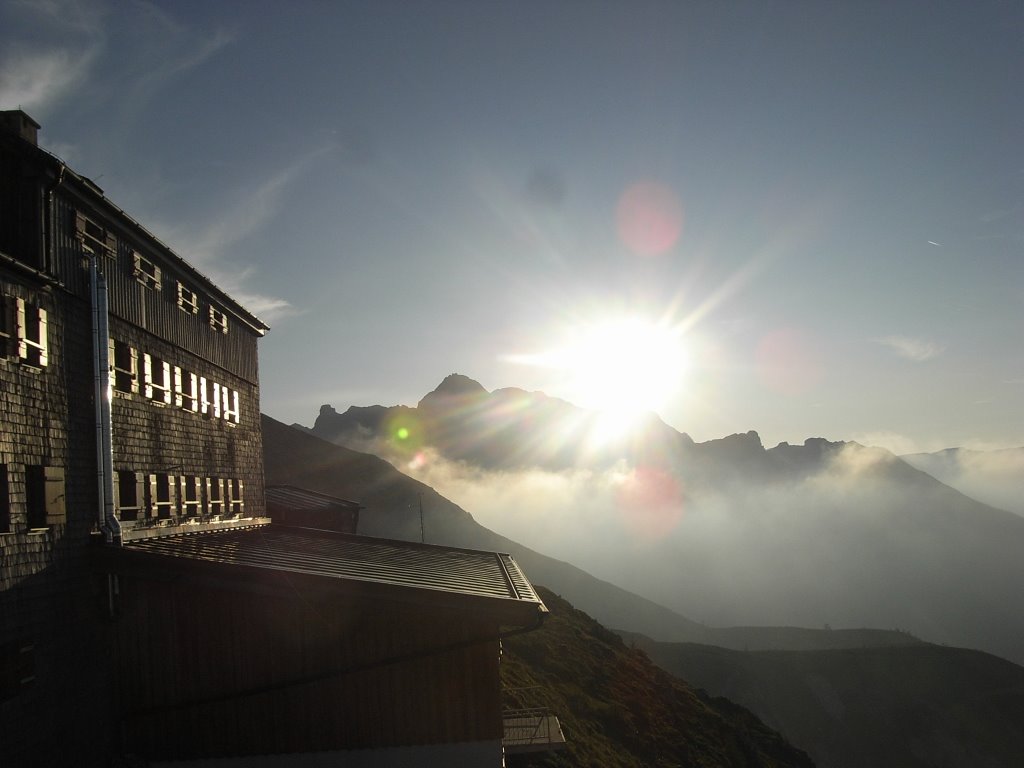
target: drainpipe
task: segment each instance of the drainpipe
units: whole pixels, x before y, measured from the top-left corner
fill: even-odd
[[[121,543],[121,528],[115,514],[114,499],[112,448],[111,385],[110,378],[108,310],[107,286],[105,278],[98,268],[97,259],[94,255],[90,260],[94,380],[95,421],[96,439],[98,505],[98,523],[107,543]]]

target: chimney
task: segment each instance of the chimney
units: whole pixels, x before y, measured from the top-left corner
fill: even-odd
[[[32,118],[21,109],[0,111],[0,128],[3,132],[15,135],[37,147],[37,133],[41,126]]]

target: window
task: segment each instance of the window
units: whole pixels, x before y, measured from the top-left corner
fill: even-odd
[[[230,424],[238,424],[240,420],[239,409],[239,395],[237,390],[230,390],[225,386],[221,386],[222,414],[223,418]]]
[[[144,497],[144,477],[142,473],[131,471],[117,471],[116,498],[115,502],[118,519],[122,521],[134,521],[145,516]]]
[[[211,305],[209,309],[209,323],[212,328],[225,334],[228,332],[228,320],[227,316],[224,312],[217,309]]]
[[[221,387],[219,383],[210,381],[204,377],[200,377],[199,381],[200,395],[200,410],[202,414],[208,418],[221,418]]]
[[[176,516],[177,508],[177,485],[175,477],[164,473],[149,474],[149,503],[152,516],[159,520],[168,520]]]
[[[115,394],[128,395],[139,392],[138,359],[138,351],[124,343],[110,339],[110,358],[112,367],[113,387]]]
[[[16,301],[16,316],[18,351],[18,358],[29,366],[41,368],[46,366],[48,362],[47,337],[47,312],[40,307],[28,303],[19,297]]]
[[[201,491],[201,481],[199,477],[195,476],[180,476],[180,489],[181,511],[182,516],[188,518],[200,516],[202,512]]]
[[[145,352],[144,357],[144,369],[145,397],[160,405],[169,405],[172,401],[172,388],[170,366],[167,362]]]
[[[0,644],[0,702],[12,699],[33,683],[35,679],[34,645],[30,642],[23,640],[11,640]]]
[[[26,496],[28,516],[28,525],[30,529],[40,529],[57,524],[63,524],[66,520],[64,471],[62,467],[42,466],[26,466]]]
[[[239,479],[230,479],[226,481],[228,493],[228,507],[229,515],[233,517],[237,516],[241,516],[244,510],[243,489],[243,482]]]
[[[76,212],[75,227],[75,236],[80,242],[85,253],[93,255],[101,255],[113,258],[116,254],[116,239],[111,232],[80,212]]]
[[[133,275],[142,285],[155,290],[161,290],[161,271],[159,267],[136,251],[132,251],[133,263]]]
[[[185,286],[181,281],[177,281],[177,305],[181,310],[193,315],[198,314],[199,308],[199,299],[198,294]]]
[[[6,359],[14,356],[16,351],[15,342],[17,335],[17,314],[16,310],[17,304],[14,298],[6,296],[0,296],[0,359]]]
[[[7,533],[12,532],[10,512],[10,502],[8,472],[8,468],[5,463],[0,466],[0,533]]]
[[[211,516],[219,516],[223,514],[225,510],[224,499],[224,479],[207,477],[206,482],[207,514]]]
[[[199,411],[200,404],[199,397],[199,383],[197,375],[178,367],[174,366],[174,403],[176,407],[195,413]]]

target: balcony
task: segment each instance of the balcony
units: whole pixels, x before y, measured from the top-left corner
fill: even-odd
[[[503,712],[504,734],[502,743],[506,754],[511,754],[562,749],[566,747],[566,740],[557,717],[546,707],[535,707],[523,709],[508,709]]]

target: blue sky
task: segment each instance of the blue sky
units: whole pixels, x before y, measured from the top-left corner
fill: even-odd
[[[756,428],[767,445],[818,436],[879,444],[901,451],[1024,444],[1024,14],[1020,3],[642,3],[15,2],[0,1],[0,108],[22,107],[42,124],[41,143],[104,188],[112,199],[273,325],[261,348],[262,407],[274,418],[311,424],[320,405],[413,404],[451,371],[469,375],[490,389],[514,385],[574,399],[564,380],[541,366],[523,364],[573,328],[617,314],[650,318],[678,330],[689,368],[673,395],[656,406],[665,421],[701,440]],[[678,226],[668,245],[652,249],[629,239],[622,202],[637,189],[657,192],[651,206]]]

